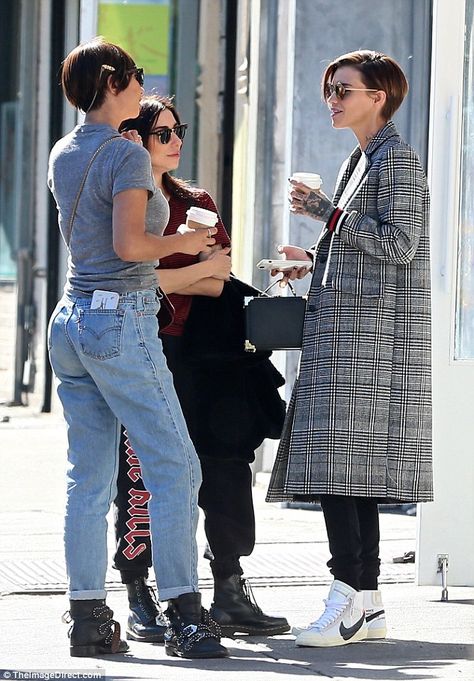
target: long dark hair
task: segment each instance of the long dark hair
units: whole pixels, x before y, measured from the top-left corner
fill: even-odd
[[[178,124],[181,124],[181,119],[177,110],[170,97],[158,95],[147,95],[140,101],[140,112],[138,117],[131,119],[124,120],[119,127],[120,132],[134,129],[138,132],[142,139],[143,144],[147,149],[149,140],[149,133],[153,128],[161,112],[168,109],[172,114]],[[199,197],[201,191],[190,186],[188,182],[182,179],[174,177],[167,172],[163,173],[163,186],[168,193],[179,198],[190,199],[194,200]]]

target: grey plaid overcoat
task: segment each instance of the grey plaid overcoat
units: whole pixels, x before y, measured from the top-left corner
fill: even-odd
[[[299,372],[293,391],[267,497],[267,501],[284,501],[302,495],[326,494],[375,497],[381,502],[432,501],[431,360],[430,324],[429,196],[425,175],[417,155],[400,137],[393,123],[389,122],[370,142],[364,153],[358,146],[341,168],[333,202],[348,211],[348,215],[338,235],[329,236],[325,227],[314,248],[315,267],[308,299]],[[324,243],[326,247],[324,259],[320,254]]]

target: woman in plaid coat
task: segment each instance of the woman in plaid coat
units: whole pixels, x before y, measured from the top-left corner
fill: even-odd
[[[312,258],[313,273],[304,328],[301,362],[266,500],[319,499],[324,513],[331,555],[328,565],[335,579],[323,615],[306,629],[297,631],[296,645],[323,646],[341,645],[368,638],[385,638],[385,617],[377,581],[380,569],[378,503],[431,501],[432,495],[431,428],[429,217],[429,197],[425,174],[416,153],[401,139],[391,119],[409,89],[399,65],[384,54],[358,50],[334,60],[323,74],[322,87],[334,128],[351,128],[360,143],[341,168],[333,201],[320,191],[292,181],[291,210],[325,223],[316,245],[307,252],[289,245],[280,249],[289,258]],[[305,269],[285,276],[304,276]]]

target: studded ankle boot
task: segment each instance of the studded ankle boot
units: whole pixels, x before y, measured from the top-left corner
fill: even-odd
[[[106,654],[123,653],[129,650],[128,643],[120,639],[120,624],[113,619],[113,611],[105,604],[105,600],[70,600],[70,611],[63,616],[63,621],[73,624],[69,630],[70,646],[70,655],[77,657],[91,657]]]
[[[284,633],[290,628],[286,618],[266,615],[257,604],[250,585],[241,575],[236,574],[226,578],[214,577],[214,600],[210,609],[210,617],[218,623],[224,636],[231,636],[238,632],[253,635],[272,635]]]
[[[216,624],[210,621],[208,613],[201,606],[201,594],[197,592],[190,592],[170,600],[166,615],[170,621],[170,625],[165,634],[165,650],[167,655],[188,658],[219,658],[228,656],[228,650],[220,644],[220,633]]]
[[[164,634],[168,625],[157,601],[153,590],[146,582],[145,577],[137,577],[130,583],[126,583],[130,610],[127,624],[126,639],[144,642],[164,642]]]

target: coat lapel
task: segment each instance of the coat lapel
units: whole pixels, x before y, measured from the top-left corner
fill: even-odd
[[[359,159],[352,172],[346,184],[338,201],[337,206],[342,209],[345,209],[356,195],[361,187],[362,186],[362,182],[366,175],[369,167],[368,159],[364,152],[360,152]]]
[[[359,146],[354,149],[347,161],[347,163],[338,180],[333,202],[338,208],[346,209],[351,202],[355,197],[360,189],[363,181],[366,176],[371,164],[371,156],[388,137],[399,136],[394,123],[389,121],[372,139],[363,152]]]
[[[357,165],[361,155],[361,151],[360,147],[356,147],[350,155],[342,169],[337,181],[333,201],[334,205],[338,205],[339,201],[348,182],[354,170]]]

